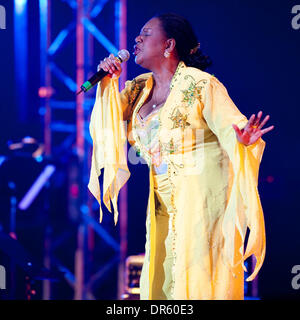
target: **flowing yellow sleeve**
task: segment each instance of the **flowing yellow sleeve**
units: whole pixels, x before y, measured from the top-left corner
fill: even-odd
[[[99,177],[101,174],[101,169],[104,169],[103,184],[103,202],[111,213],[111,208],[110,201],[112,202],[114,210],[114,222],[117,223],[118,217],[118,212],[117,201],[119,192],[122,187],[127,181],[130,175],[127,164],[126,145],[127,147],[126,128],[126,121],[123,120],[128,111],[128,100],[130,89],[130,81],[126,82],[126,86],[120,95],[119,90],[118,78],[112,78],[106,77],[98,84],[95,103],[92,112],[90,122],[90,132],[93,142],[93,146],[90,176],[88,187],[91,192],[100,204],[100,222],[102,222],[103,215],[101,207],[101,195],[99,183]]]
[[[253,254],[256,258],[256,265],[252,274],[247,279],[248,282],[254,279],[262,265],[264,260],[266,243],[265,238],[265,230],[263,212],[257,187],[259,167],[264,149],[265,143],[261,138],[255,143],[249,146],[246,146],[238,142],[232,123],[236,124],[241,129],[246,125],[247,119],[238,109],[232,101],[229,96],[226,89],[215,77],[212,76],[206,87],[203,103],[203,115],[209,127],[217,137],[221,146],[227,152],[231,165],[231,186],[223,221],[222,229],[225,241],[224,246],[225,257],[232,267],[241,262],[245,270],[244,260]],[[249,234],[246,251],[244,255],[244,246],[237,248],[236,235],[236,229],[239,234],[244,244],[247,228],[249,228]],[[236,260],[236,250],[239,250],[239,257],[243,256],[242,260]]]

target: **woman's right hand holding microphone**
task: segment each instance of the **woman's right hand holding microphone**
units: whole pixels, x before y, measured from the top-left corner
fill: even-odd
[[[110,74],[107,75],[112,78],[119,77],[122,71],[121,64],[119,60],[112,54],[110,54],[109,57],[104,58],[104,60],[101,60],[97,68],[97,72],[98,71],[102,69]]]

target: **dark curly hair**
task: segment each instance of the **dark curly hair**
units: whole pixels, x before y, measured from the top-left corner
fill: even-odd
[[[198,47],[191,55],[191,50],[197,47],[198,41],[196,36],[190,23],[183,17],[177,14],[173,13],[164,13],[162,14],[157,14],[152,18],[157,18],[160,20],[162,28],[168,38],[173,38],[176,42],[176,50],[180,60],[181,60],[188,66],[197,68],[203,70],[203,71],[213,63],[207,55],[206,57]]]

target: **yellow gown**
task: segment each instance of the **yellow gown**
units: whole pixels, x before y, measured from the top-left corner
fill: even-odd
[[[261,138],[253,145],[245,146],[237,141],[235,133],[232,127],[233,123],[242,128],[247,124],[247,118],[241,114],[230,98],[225,88],[214,76],[195,68],[186,67],[184,63],[180,62],[171,82],[171,91],[163,107],[155,114],[149,116],[154,119],[147,141],[137,119],[139,110],[146,100],[153,86],[153,78],[151,73],[143,74],[128,82],[120,95],[118,88],[118,79],[105,78],[98,87],[95,105],[91,116],[90,131],[93,141],[93,153],[89,188],[99,202],[101,198],[98,177],[104,167],[103,201],[111,212],[110,201],[113,203],[115,224],[118,218],[117,199],[119,191],[130,175],[127,165],[126,150],[126,139],[146,161],[149,167],[150,188],[146,222],[145,258],[140,283],[142,299],[243,299],[244,260],[254,253],[257,261],[253,273],[247,280],[253,280],[261,267],[265,256],[265,233],[263,213],[257,188],[259,166],[265,145]],[[250,231],[245,252],[244,244],[247,227]],[[100,206],[100,222],[102,218],[102,211]]]

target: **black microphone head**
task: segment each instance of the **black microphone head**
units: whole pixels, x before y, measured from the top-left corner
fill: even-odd
[[[119,59],[120,57],[121,62],[127,62],[125,61],[129,60],[130,57],[130,53],[125,49],[123,49],[119,51],[118,54]]]

